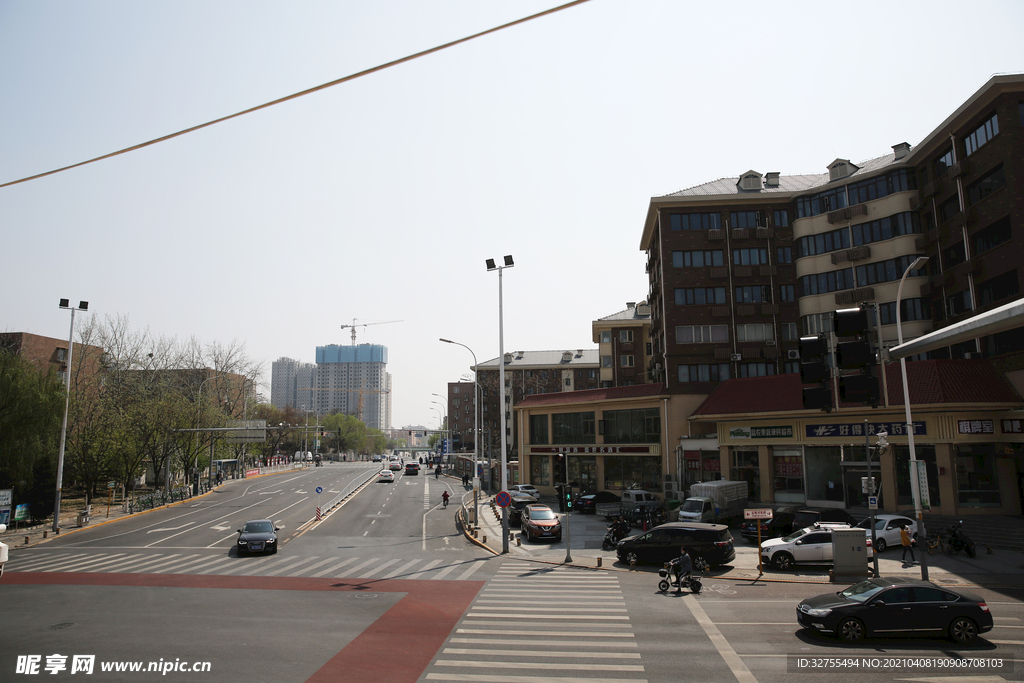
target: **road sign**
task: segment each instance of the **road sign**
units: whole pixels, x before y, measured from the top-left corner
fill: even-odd
[[[316,492],[317,494],[321,494],[323,490],[322,487],[318,486],[317,488],[316,486]]]
[[[869,509],[874,510],[878,510],[878,496],[868,496]]]
[[[744,509],[744,519],[773,519],[773,509]]]
[[[495,501],[498,506],[502,507],[506,507],[510,504],[511,500],[510,494],[506,491],[500,491],[495,497]]]

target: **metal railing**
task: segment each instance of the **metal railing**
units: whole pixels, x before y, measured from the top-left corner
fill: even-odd
[[[322,514],[325,514],[343,502],[347,498],[352,495],[355,491],[379,475],[379,470],[375,469],[364,478],[358,478],[351,483],[326,505],[321,506]]]
[[[151,509],[172,503],[181,501],[192,497],[192,486],[181,485],[173,487],[169,494],[165,490],[160,490],[125,501],[121,506],[122,510],[128,514]],[[208,482],[202,480],[199,484],[199,495],[211,490]]]

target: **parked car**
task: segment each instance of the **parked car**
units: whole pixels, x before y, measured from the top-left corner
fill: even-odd
[[[711,567],[727,564],[735,559],[736,555],[732,535],[726,525],[705,523],[675,522],[660,525],[645,533],[625,538],[619,541],[616,547],[616,553],[620,561],[633,565],[639,563],[664,563],[680,556],[681,547],[686,547],[694,563],[702,559]]]
[[[547,505],[533,504],[528,504],[520,512],[521,530],[521,538],[526,541],[547,538],[557,541],[561,541],[562,533],[561,524],[556,514]]]
[[[793,531],[808,527],[818,522],[846,523],[852,527],[856,525],[858,521],[846,510],[842,508],[824,507],[801,507],[794,512],[795,516],[793,524]]]
[[[758,526],[761,525],[761,541],[787,535],[793,532],[796,508],[786,507],[774,511],[772,519],[764,520],[744,520],[740,526],[740,533],[748,541],[754,543],[758,542]]]
[[[379,473],[378,478],[378,482],[395,482],[395,476],[393,472],[389,469],[387,470],[383,470]]]
[[[524,493],[539,499],[540,493],[533,485],[527,484],[520,484],[516,485],[509,486],[509,493],[515,492]]]
[[[600,492],[581,494],[576,496],[573,501],[573,509],[583,514],[595,514],[597,510],[597,505],[610,504],[615,504],[617,505],[621,503],[621,497],[609,491],[598,491]]]
[[[837,593],[829,593],[805,599],[797,607],[797,620],[800,626],[821,633],[833,634],[843,641],[856,642],[870,636],[916,635],[937,636],[945,635],[960,645],[970,645],[978,635],[993,629],[993,617],[984,600],[975,594],[936,585],[924,580],[901,577],[868,579]]]
[[[877,514],[875,518],[875,540],[874,547],[876,551],[880,553],[885,551],[887,547],[898,547],[902,545],[900,530],[905,525],[910,527],[912,539],[917,540],[916,521],[906,516],[890,514]],[[857,526],[866,530],[870,537],[871,518],[869,517],[861,521]]]
[[[527,494],[519,492],[510,492],[511,502],[508,507],[509,511],[509,523],[517,526],[521,524],[520,516],[521,512],[525,506],[538,502],[537,498]]]
[[[759,551],[764,564],[773,566],[779,570],[788,570],[799,564],[824,564],[831,565],[833,561],[832,531],[837,528],[848,529],[855,528],[848,524],[822,522],[793,532],[785,537],[772,539],[762,542]],[[868,560],[872,558],[870,537],[866,537]]]
[[[246,521],[241,529],[236,530],[239,535],[236,546],[238,555],[267,552],[275,555],[278,547],[276,531],[279,529],[268,519]]]

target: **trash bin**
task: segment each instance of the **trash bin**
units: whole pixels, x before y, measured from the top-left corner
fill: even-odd
[[[90,520],[91,505],[87,505],[84,510],[80,511],[77,518],[77,526],[82,527],[87,526]]]

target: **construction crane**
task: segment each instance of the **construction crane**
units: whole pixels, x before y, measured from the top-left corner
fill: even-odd
[[[350,325],[345,324],[341,325],[341,329],[351,328],[351,335],[352,345],[356,346],[356,328],[360,326],[364,327],[371,325],[386,324],[404,322],[404,320],[388,321],[356,324],[356,318],[353,318],[353,323]]]

